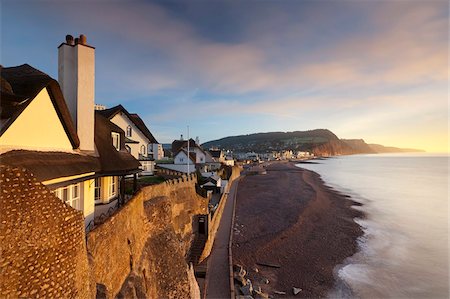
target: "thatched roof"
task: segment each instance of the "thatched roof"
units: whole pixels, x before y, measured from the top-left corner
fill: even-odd
[[[36,176],[39,181],[44,181],[62,177],[73,176],[86,173],[100,171],[100,161],[96,157],[85,155],[60,152],[46,152],[22,150],[14,150],[0,155],[0,164],[15,167],[23,167],[30,171]]]
[[[119,127],[111,122],[106,118],[101,115],[100,111],[96,111],[95,116],[95,132],[94,139],[99,155],[99,159],[101,167],[100,173],[103,174],[120,175],[129,173],[138,172],[140,164],[131,154],[126,151],[125,146],[125,135],[123,130]],[[114,146],[113,146],[111,138],[111,132],[115,132],[120,134],[120,149],[118,152]]]
[[[56,111],[74,149],[79,148],[79,140],[68,109],[58,82],[46,74],[34,68],[27,64],[14,67],[0,68],[1,80],[1,98],[0,105],[1,109],[0,118],[1,122],[0,137],[34,99],[40,91],[46,87]]]
[[[174,153],[174,157],[180,150],[181,149],[185,147],[186,149],[188,145],[188,141],[186,140],[174,140],[172,143],[172,153]],[[192,138],[190,139],[189,140],[189,145],[191,149],[192,149],[197,146],[194,140]]]
[[[98,111],[101,115],[109,119],[112,119],[116,114],[121,112],[125,114],[134,124],[149,140],[150,143],[158,143],[153,135],[147,127],[144,122],[138,115],[134,113],[132,114],[127,111],[122,105],[117,105],[117,106],[107,109]]]

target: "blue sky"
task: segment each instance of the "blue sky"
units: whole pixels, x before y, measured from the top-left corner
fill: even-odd
[[[67,34],[85,34],[90,45],[96,47],[96,102],[110,107],[121,103],[131,112],[139,113],[159,142],[169,142],[185,133],[189,124],[192,137],[199,136],[202,142],[232,135],[274,131],[289,131],[328,128],[342,138],[363,138],[368,142],[396,146],[423,148],[429,151],[448,151],[448,43],[449,5],[447,1],[292,1],[161,1],[17,1],[1,0],[1,65],[12,66],[27,63],[57,78],[57,48]]]

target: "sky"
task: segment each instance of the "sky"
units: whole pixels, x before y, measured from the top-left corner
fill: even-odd
[[[87,36],[87,43],[96,48],[96,103],[111,107],[121,104],[131,113],[138,113],[160,143],[169,143],[187,133],[203,142],[235,135],[279,131],[298,131],[322,128],[330,129],[340,138],[363,138],[366,142],[393,146],[423,149],[430,152],[448,152],[449,2],[440,0],[412,1],[405,0],[311,1],[294,0],[264,1],[205,1],[42,1],[0,0],[1,39],[0,62],[5,67],[27,63],[57,79],[57,48],[65,39],[66,34]]]

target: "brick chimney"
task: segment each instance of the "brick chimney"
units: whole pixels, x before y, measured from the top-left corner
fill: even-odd
[[[78,38],[74,38],[70,35],[66,35],[66,41],[58,47],[58,80],[68,107],[75,125],[80,142],[80,149],[87,151],[95,151],[94,136],[94,108],[95,86],[95,48],[86,44],[86,36],[82,35]]]

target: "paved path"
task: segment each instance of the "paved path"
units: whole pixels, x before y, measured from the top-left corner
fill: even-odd
[[[240,177],[233,182],[230,191],[222,216],[211,253],[208,259],[207,274],[206,278],[207,284],[206,298],[230,298],[230,287],[228,249],[233,211],[233,204],[239,179]]]

